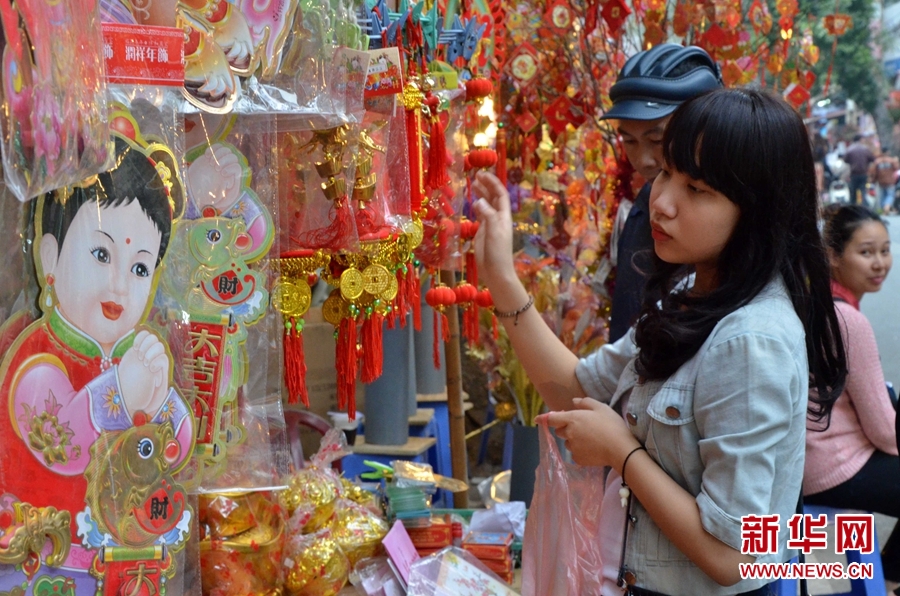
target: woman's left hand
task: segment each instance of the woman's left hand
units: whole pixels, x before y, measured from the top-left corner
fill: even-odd
[[[607,405],[590,398],[574,398],[572,410],[551,412],[541,416],[555,432],[557,436],[565,440],[565,444],[577,464],[587,466],[620,466],[628,452],[641,444],[630,432],[621,416]]]

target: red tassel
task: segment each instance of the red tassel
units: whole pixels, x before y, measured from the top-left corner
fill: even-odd
[[[409,290],[406,279],[409,273],[404,274],[402,267],[397,270],[396,275],[398,286],[398,291],[390,317],[389,328],[393,329],[398,319],[400,320],[401,328],[405,327],[406,321],[406,317],[409,312]]]
[[[479,335],[478,307],[473,300],[464,312],[464,324],[466,340],[470,346],[474,346],[478,343]]]
[[[449,340],[450,335],[449,328],[449,321],[445,313],[441,313],[442,324],[443,336],[445,342]]]
[[[420,212],[425,198],[422,156],[422,144],[421,109],[419,105],[414,108],[406,110],[406,127],[411,186],[410,191],[410,206],[412,214]]]
[[[355,318],[349,317],[341,320],[338,332],[336,348],[337,394],[338,407],[342,410],[346,409],[351,420],[355,419],[355,402],[356,380],[358,369],[357,330]]]
[[[441,328],[439,318],[440,314],[437,310],[433,310],[433,362],[435,370],[441,370],[440,355]]]
[[[425,184],[427,189],[436,190],[451,182],[447,173],[445,133],[439,117],[435,112],[432,116],[431,129],[429,143],[429,162]]]
[[[498,178],[505,186],[507,182],[507,166],[506,168],[507,155],[506,132],[504,128],[500,128],[497,133],[497,140],[496,145],[498,157],[498,160],[496,168],[496,174]]]
[[[421,291],[420,280],[417,272],[412,265],[408,265],[407,281],[408,285],[408,299],[412,306],[414,327],[414,331],[421,331],[422,326],[421,309]]]
[[[302,333],[302,318],[298,324],[293,317],[286,324],[286,331],[283,344],[284,356],[284,374],[285,384],[288,391],[288,404],[294,405],[301,401],[306,408],[310,407],[307,389],[305,382],[306,368]]]
[[[474,287],[478,288],[478,277],[476,256],[474,252],[470,251],[465,254],[466,280]]]
[[[362,325],[362,368],[361,379],[363,383],[370,383],[380,377],[383,371],[383,331],[384,315],[374,311],[371,316],[367,317]]]

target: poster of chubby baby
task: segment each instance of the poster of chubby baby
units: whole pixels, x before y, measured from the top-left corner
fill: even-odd
[[[191,457],[196,434],[189,406],[174,385],[172,357],[168,346],[145,324],[174,226],[184,207],[184,192],[173,151],[161,143],[149,142],[136,131],[132,138],[116,135],[114,168],[76,184],[38,197],[34,212],[34,267],[42,289],[40,304],[42,316],[18,335],[0,365],[0,571],[0,595],[63,594],[69,596],[128,594],[165,594],[177,579],[178,555],[188,537],[193,515],[184,490],[173,478]]]

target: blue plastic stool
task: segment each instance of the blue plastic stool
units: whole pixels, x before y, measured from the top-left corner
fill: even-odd
[[[851,588],[850,592],[845,592],[829,596],[886,596],[886,592],[880,551],[878,547],[877,529],[873,529],[874,533],[873,538],[875,549],[871,554],[863,554],[858,550],[849,550],[845,551],[846,560],[845,567],[852,563],[872,564],[873,577],[868,579],[850,579]],[[833,523],[835,514],[848,513],[852,511],[850,510],[814,505],[804,505],[804,513],[818,517],[823,514],[827,515],[830,524]],[[774,588],[775,596],[796,596],[798,592],[798,580],[792,580],[783,579],[776,582]],[[795,558],[790,562],[796,562]]]

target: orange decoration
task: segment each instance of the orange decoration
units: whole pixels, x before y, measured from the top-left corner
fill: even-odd
[[[666,40],[666,34],[663,30],[658,22],[649,22],[645,24],[644,47],[646,50],[662,43]]]
[[[748,19],[757,35],[764,35],[768,34],[772,26],[773,20],[766,4],[760,0],[754,0],[749,9],[748,14]]]
[[[840,36],[844,34],[853,24],[852,16],[845,14],[832,14],[826,16],[824,19],[824,27],[831,35]]]
[[[739,85],[743,76],[743,71],[737,63],[731,60],[727,60],[722,66],[721,70],[723,81],[727,87]]]

